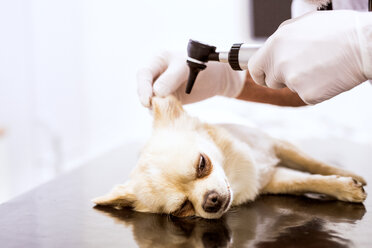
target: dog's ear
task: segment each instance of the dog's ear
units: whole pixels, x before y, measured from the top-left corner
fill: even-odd
[[[154,120],[154,127],[157,127],[166,125],[170,123],[184,114],[184,109],[183,111],[182,104],[173,96],[168,96],[164,98],[158,97],[153,97],[152,100],[152,104]]]
[[[115,206],[120,208],[123,207],[134,207],[134,204],[136,200],[136,197],[134,193],[131,185],[129,181],[127,183],[119,185],[117,185],[107,194],[103,196],[95,198],[91,201],[98,205],[110,205]]]

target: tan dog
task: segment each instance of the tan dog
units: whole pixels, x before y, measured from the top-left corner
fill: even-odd
[[[164,213],[180,217],[193,216],[199,216],[205,218],[219,218],[231,207],[253,200],[260,194],[294,194],[315,193],[326,194],[342,201],[355,202],[363,202],[366,197],[363,187],[366,183],[362,177],[345,170],[333,167],[309,157],[287,142],[271,138],[255,129],[237,125],[212,125],[203,123],[196,118],[189,116],[183,109],[181,104],[173,97],[160,98],[154,97],[152,101],[154,118],[153,133],[150,139],[143,149],[137,164],[131,174],[130,180],[124,184],[116,186],[109,194],[97,198],[92,201],[99,205],[112,205],[118,207],[130,207],[139,212]]]

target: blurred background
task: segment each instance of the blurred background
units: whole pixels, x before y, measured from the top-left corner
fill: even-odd
[[[161,50],[181,50],[186,52],[188,39],[193,38],[226,49],[236,42],[263,42],[283,20],[290,18],[292,1],[288,0],[186,0],[181,1],[163,0],[156,1],[150,0],[124,1],[119,0],[0,0],[0,203],[5,201],[90,160],[124,143],[144,142],[151,132],[151,114],[139,104],[136,89],[136,71]],[[367,152],[372,152],[372,86],[365,82],[360,86],[331,100],[313,107],[297,108],[284,108],[217,97],[203,102],[186,106],[189,112],[211,122],[236,122],[258,127],[277,137],[283,137],[296,143],[306,144],[306,140],[317,140],[321,142],[331,142],[347,141],[352,150],[362,145]]]

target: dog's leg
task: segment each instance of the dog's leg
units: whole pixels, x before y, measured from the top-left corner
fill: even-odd
[[[293,194],[316,193],[325,194],[336,198],[343,201],[352,202],[363,202],[367,196],[363,188],[361,183],[350,177],[346,177],[334,175],[327,176],[321,175],[315,175],[293,170],[287,168],[277,167],[271,180],[263,189],[261,193],[286,194]]]
[[[293,145],[287,142],[283,141],[279,141],[279,142],[275,144],[275,151],[283,166],[297,170],[304,171],[314,174],[329,175],[337,175],[347,177],[352,177],[360,182],[364,185],[366,185],[366,182],[364,178],[349,171],[339,168],[328,165],[327,164],[312,158],[301,151]]]

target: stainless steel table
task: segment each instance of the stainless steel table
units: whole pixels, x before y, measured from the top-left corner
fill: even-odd
[[[252,203],[233,209],[219,220],[179,219],[163,215],[136,213],[129,210],[119,210],[103,207],[95,207],[89,200],[105,193],[116,183],[123,182],[128,176],[130,170],[136,161],[141,144],[127,144],[81,167],[4,204],[0,205],[0,247],[138,247],[312,247],[372,247],[372,200],[370,196],[364,204],[353,204],[330,200],[319,200],[293,196],[262,196]],[[372,183],[372,151],[371,147],[339,141],[319,141],[312,140],[303,143],[303,147],[313,155],[363,174],[369,183]],[[368,186],[365,191],[370,192]]]

